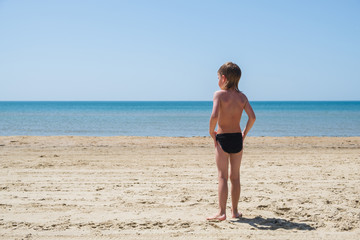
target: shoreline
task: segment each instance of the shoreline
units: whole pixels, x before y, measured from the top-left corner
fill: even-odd
[[[126,135],[105,136],[91,135],[40,135],[0,135],[0,139],[3,138],[18,138],[16,137],[25,138],[52,138],[56,137],[65,138],[115,138],[181,138],[212,138],[209,136],[203,136],[199,135],[195,136],[148,136]],[[248,136],[245,138],[360,138],[360,136],[319,136],[313,135],[315,136]]]
[[[245,140],[241,172],[242,190],[238,209],[243,212],[243,219],[231,219],[218,223],[207,222],[205,218],[217,211],[217,174],[211,137],[151,137],[123,136],[111,137],[69,136],[0,136],[0,197],[0,239],[7,239],[33,237],[37,239],[86,239],[95,238],[110,239],[122,237],[129,239],[145,238],[150,239],[207,239],[230,238],[241,232],[244,239],[279,239],[300,238],[355,239],[360,233],[360,205],[358,195],[360,191],[360,155],[360,137],[256,137],[248,136]],[[230,214],[230,197],[227,209]]]
[[[3,114],[0,118],[0,135],[12,136],[17,135],[75,136],[117,136],[121,135],[136,136],[181,136],[185,137],[198,136],[208,136],[208,125],[212,107],[212,102],[181,102],[170,102],[59,102],[49,103],[45,102],[27,103],[6,103],[0,104],[0,110]],[[360,112],[360,102],[311,102],[275,102],[259,101],[252,105],[257,117],[256,122],[250,133],[251,136],[320,136],[338,136],[342,137],[353,136],[360,136],[359,126]],[[245,127],[247,117],[245,112],[240,123],[241,127]]]

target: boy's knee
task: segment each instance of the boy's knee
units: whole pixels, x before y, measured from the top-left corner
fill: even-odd
[[[234,174],[235,175],[230,175],[230,178],[231,182],[239,182],[240,181],[240,177],[237,173],[236,175]]]
[[[226,181],[228,180],[228,176],[223,174],[219,174],[218,176],[219,180]]]

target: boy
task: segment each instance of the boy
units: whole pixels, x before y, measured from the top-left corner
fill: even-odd
[[[228,194],[228,184],[227,186],[229,158],[230,158],[230,169],[231,191],[232,207],[231,212],[233,218],[239,218],[243,215],[238,210],[238,203],[240,196],[240,178],[239,173],[242,156],[243,142],[247,134],[253,125],[256,118],[253,110],[246,96],[238,90],[238,85],[241,75],[241,71],[238,65],[231,62],[227,62],[218,69],[218,84],[221,90],[214,92],[213,107],[209,125],[209,132],[214,141],[215,149],[215,155],[218,172],[218,186],[219,212],[214,216],[206,218],[210,220],[222,221],[226,219],[226,205]],[[249,118],[243,133],[240,127],[240,121],[244,109]],[[218,129],[215,131],[216,124],[218,124]]]

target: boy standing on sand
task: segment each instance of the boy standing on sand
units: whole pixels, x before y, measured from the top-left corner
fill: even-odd
[[[206,218],[210,220],[222,221],[226,219],[226,204],[228,196],[228,184],[227,186],[229,158],[230,160],[230,169],[231,191],[232,207],[231,212],[233,218],[239,218],[243,216],[238,210],[238,203],[240,196],[240,167],[242,156],[243,142],[247,134],[253,125],[256,118],[253,110],[246,96],[238,90],[238,85],[241,75],[241,71],[238,65],[231,62],[227,62],[218,69],[218,84],[221,90],[214,92],[213,107],[209,125],[209,132],[214,141],[216,163],[218,171],[218,188],[219,212],[214,216]],[[245,128],[243,132],[241,131],[240,122],[243,110],[248,114],[248,120]],[[218,124],[218,129],[215,131],[216,124]]]

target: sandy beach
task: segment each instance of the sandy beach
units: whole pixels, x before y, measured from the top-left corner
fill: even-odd
[[[48,137],[14,136],[0,138],[0,239],[181,239],[360,239],[360,137],[248,137],[245,143],[241,174],[242,189],[239,207],[243,214],[242,219],[228,219],[220,223],[206,222],[206,217],[217,212],[217,173],[212,142],[209,137],[174,138],[170,137]],[[230,198],[228,204],[228,215],[230,215]]]

